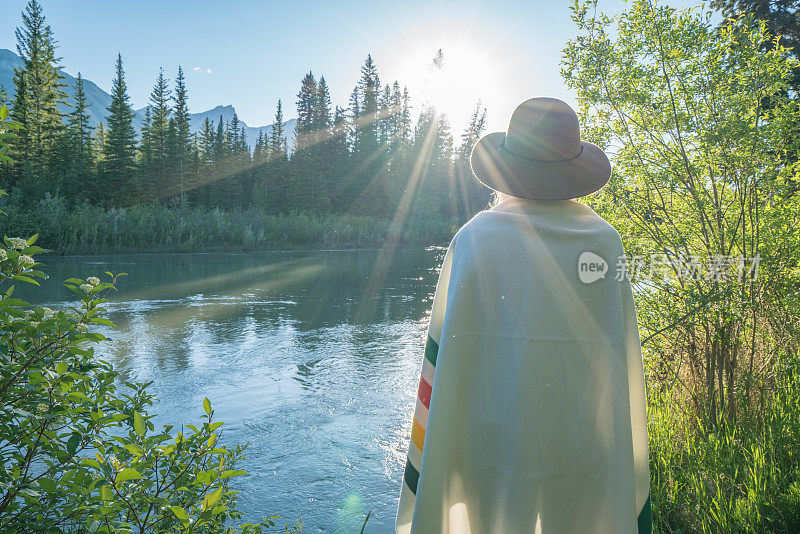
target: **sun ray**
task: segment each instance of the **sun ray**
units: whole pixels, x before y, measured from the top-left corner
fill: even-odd
[[[377,257],[354,316],[355,320],[368,320],[372,315],[371,304],[375,300],[367,297],[376,294],[382,287],[401,237],[404,224],[408,216],[413,199],[416,195],[421,182],[425,162],[430,156],[436,136],[437,122],[435,119],[425,135],[420,153],[409,176],[406,188],[399,202],[388,231]]]

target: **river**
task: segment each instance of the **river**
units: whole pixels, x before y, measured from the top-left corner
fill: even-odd
[[[184,254],[146,254],[40,257],[50,278],[37,289],[18,287],[18,292],[34,302],[55,306],[68,304],[72,294],[60,285],[64,278],[126,272],[106,306],[117,330],[100,330],[113,339],[98,346],[98,355],[112,363],[125,380],[152,381],[151,391],[161,400],[154,408],[158,424],[198,423],[204,396],[212,401],[216,420],[225,421],[223,439],[227,445],[250,442],[242,466],[249,474],[238,481],[240,507],[249,521],[279,513],[281,524],[303,518],[303,532],[357,533],[368,510],[373,510],[366,532],[377,534],[392,532],[405,459],[427,321],[443,248],[398,249],[391,255],[374,250],[311,251]]]

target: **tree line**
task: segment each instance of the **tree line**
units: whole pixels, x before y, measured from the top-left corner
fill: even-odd
[[[309,71],[301,80],[296,102],[297,116],[293,146],[287,146],[283,103],[278,100],[272,130],[260,132],[253,148],[247,142],[244,127],[236,115],[229,121],[206,119],[195,134],[191,132],[186,79],[180,66],[172,86],[161,68],[150,95],[141,132],[137,136],[121,53],[117,58],[107,119],[96,128],[90,126],[84,80],[79,72],[69,103],[56,51],[56,41],[38,0],[30,0],[22,13],[22,25],[16,30],[17,48],[24,65],[14,71],[15,96],[10,103],[11,117],[25,127],[10,144],[10,154],[16,162],[0,169],[0,181],[19,205],[32,205],[47,196],[62,198],[69,203],[88,203],[109,208],[154,202],[222,208],[259,207],[275,213],[305,211],[393,217],[401,209],[403,216],[438,216],[463,218],[486,206],[489,191],[473,180],[468,163],[469,150],[484,129],[486,110],[479,102],[457,147],[446,116],[426,103],[413,121],[409,93],[398,81],[382,85],[375,61],[368,54],[346,108],[333,107],[326,79]]]

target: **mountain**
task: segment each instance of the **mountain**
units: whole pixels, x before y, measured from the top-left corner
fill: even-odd
[[[111,96],[97,86],[94,82],[84,79],[84,89],[90,106],[87,111],[90,117],[90,123],[94,127],[105,119],[107,113],[106,108],[110,105]],[[0,49],[0,86],[9,96],[9,101],[13,101],[15,90],[13,80],[15,68],[23,66],[23,61],[18,55],[7,49]],[[74,77],[60,70],[60,73],[65,77],[64,81],[67,85],[68,101],[71,101],[76,81]],[[62,106],[60,111],[67,113],[72,109],[67,106]]]
[[[84,89],[89,107],[87,111],[90,117],[90,125],[96,127],[99,123],[104,121],[107,115],[107,109],[111,102],[111,96],[90,80],[84,78]],[[9,96],[9,101],[13,100],[15,90],[13,81],[14,69],[23,65],[22,59],[13,51],[6,49],[0,49],[0,86]],[[192,133],[199,131],[206,117],[217,123],[222,115],[223,122],[231,120],[235,112],[233,105],[219,106],[203,112],[190,114],[190,128]],[[263,131],[264,135],[269,135],[273,124],[256,127],[249,126],[239,117],[240,124],[245,127],[247,141],[251,148],[255,145],[259,130]],[[67,101],[71,103],[74,92],[76,78],[63,71],[59,71],[64,78],[68,96]],[[292,119],[284,123],[284,130],[289,148],[293,147],[294,133],[296,119]],[[144,120],[146,107],[135,110],[134,125],[136,131],[140,133]],[[62,106],[61,111],[67,113],[72,109],[68,106]]]
[[[223,123],[232,120],[233,116],[236,112],[232,105],[219,105],[209,110],[190,114],[190,129],[192,133],[198,132],[201,128],[203,123],[207,117],[216,124],[222,116]],[[262,130],[264,135],[268,136],[271,133],[273,125],[269,125],[254,127],[249,126],[239,117],[240,126],[244,126],[247,141],[252,150],[257,138],[259,130]],[[296,119],[291,119],[284,122],[284,131],[287,141],[289,149],[293,146],[294,134]],[[148,106],[135,111],[134,125],[138,133],[144,121],[145,113]]]

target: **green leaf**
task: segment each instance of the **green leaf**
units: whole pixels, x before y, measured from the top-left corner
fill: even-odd
[[[204,511],[213,508],[215,504],[219,501],[222,495],[223,489],[222,485],[218,488],[205,496],[202,502],[201,509]]]
[[[18,306],[16,307],[29,306],[29,303],[21,299],[17,298],[6,298],[0,301],[0,306],[5,307]]]
[[[204,410],[209,416],[211,413],[211,403],[209,399],[208,398],[204,398],[203,405]]]
[[[93,318],[92,317],[91,322],[95,324],[99,324],[115,328],[116,326],[114,323],[107,319],[103,318]]]
[[[146,429],[144,421],[140,413],[134,410],[133,417],[133,424],[136,434],[140,436],[144,435]]]
[[[190,520],[188,514],[184,508],[177,506],[170,506],[169,508],[173,513],[181,522],[182,524],[187,525]]]
[[[115,482],[119,483],[135,479],[143,479],[142,475],[136,470],[132,468],[126,468],[119,472],[116,477]]]
[[[75,452],[80,442],[81,434],[77,432],[73,432],[67,442],[67,452],[72,456]]]
[[[220,474],[219,478],[222,479],[239,476],[245,475],[249,474],[246,471],[242,470],[226,470]]]
[[[98,470],[101,470],[102,468],[101,464],[96,460],[94,459],[87,458],[82,460],[82,465],[89,466],[94,468]]]
[[[24,281],[38,286],[40,285],[38,282],[31,278],[26,276],[20,275],[14,275],[12,278],[16,280]]]
[[[57,491],[57,485],[55,481],[51,479],[47,478],[43,478],[38,480],[40,487],[46,491],[51,492]]]
[[[128,443],[130,444],[124,444],[124,448],[130,452],[132,454],[138,457],[142,456],[143,452],[142,448],[136,445]]]
[[[61,361],[56,364],[55,369],[57,374],[63,374],[67,371],[68,367],[68,363],[64,361]]]

